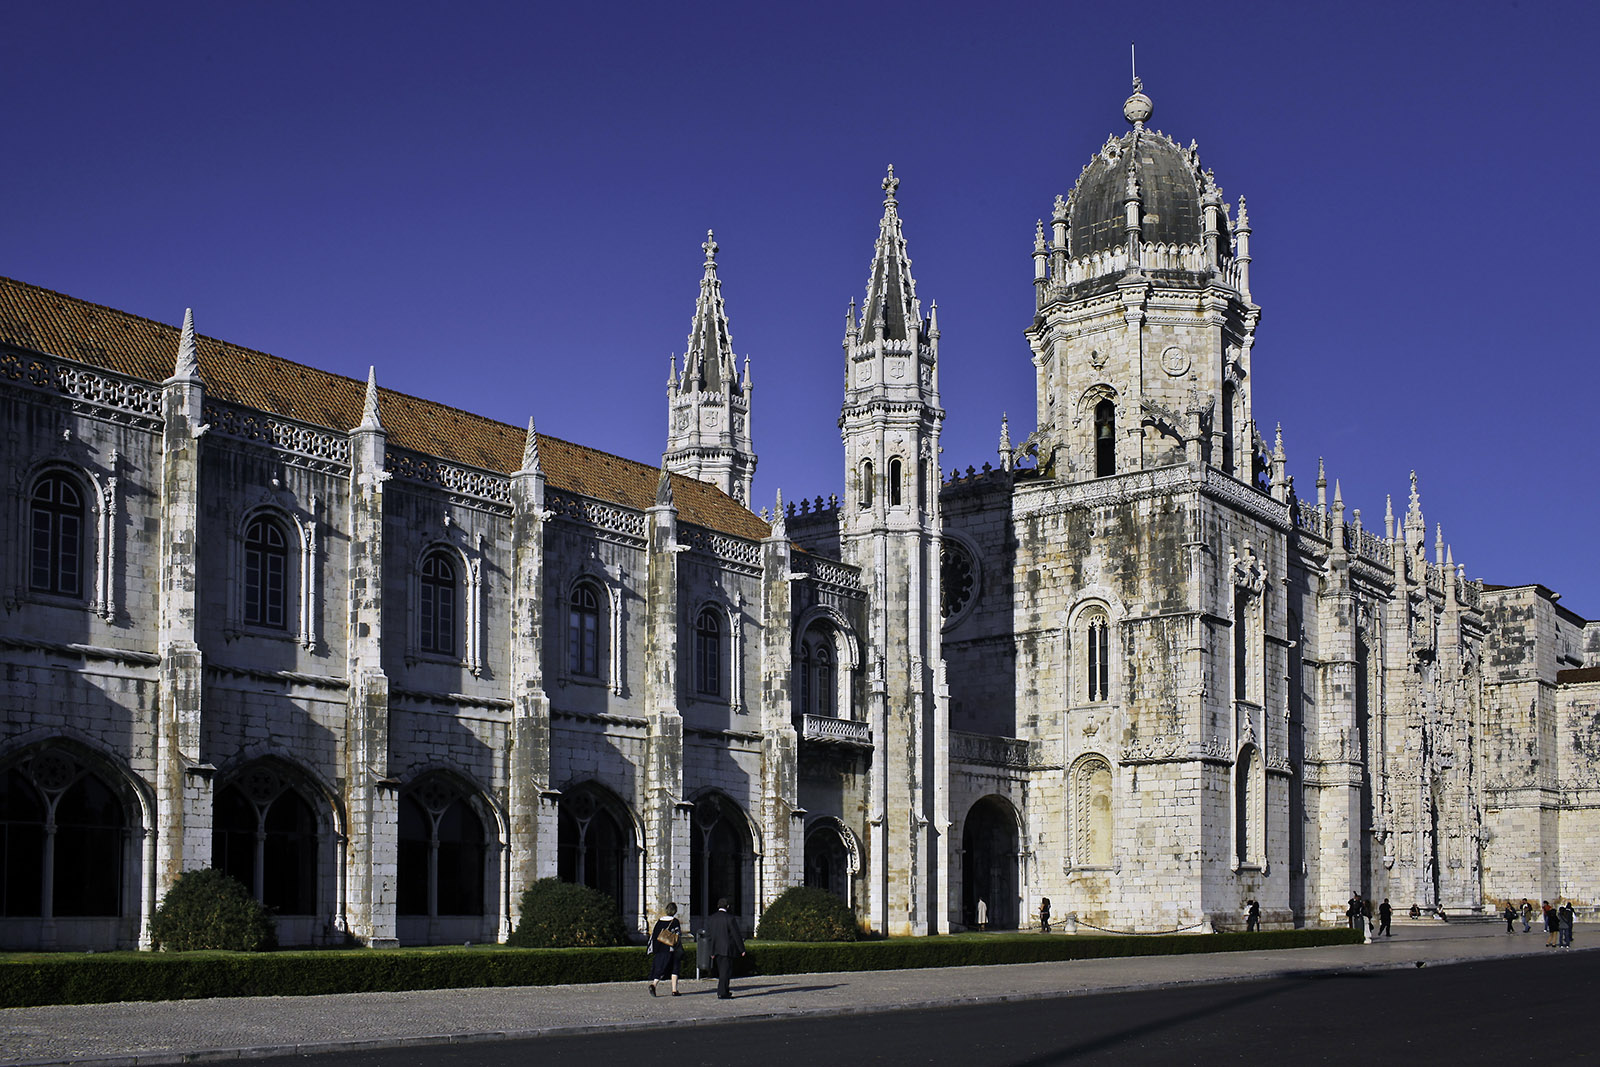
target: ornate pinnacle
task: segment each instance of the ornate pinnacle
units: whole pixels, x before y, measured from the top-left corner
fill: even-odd
[[[676,385],[677,379],[677,371],[676,366],[675,353],[669,353],[669,375],[667,384],[670,388]]]
[[[896,191],[900,183],[899,179],[895,177],[893,165],[889,164],[887,170],[887,175],[883,180],[881,184],[885,192],[885,204],[891,206],[897,203]]]
[[[1046,245],[1042,218],[1036,221],[1034,249],[1035,253],[1042,253],[1046,251]]]
[[[519,473],[536,474],[542,473],[539,452],[538,435],[535,427],[534,418],[530,415],[525,441],[525,445],[521,469]]]
[[[1276,424],[1273,457],[1277,460],[1282,460],[1286,458],[1284,449],[1281,422]]]
[[[1002,424],[999,444],[999,448],[1002,453],[1009,453],[1012,449],[1009,433],[1008,418],[1007,412],[1003,412],[1002,417]]]
[[[720,246],[715,242],[713,230],[708,229],[706,241],[701,246],[706,255],[705,266],[710,270],[715,270],[715,258]]]
[[[1238,216],[1235,225],[1235,231],[1249,233],[1250,228],[1245,197],[1241,195],[1238,204]]]
[[[357,428],[360,431],[382,431],[383,427],[380,419],[378,395],[375,373],[375,366],[369,366],[369,374],[364,401],[362,419]]]
[[[1063,222],[1067,221],[1069,214],[1069,203],[1061,194],[1057,194],[1054,201],[1052,218],[1054,222]]]
[[[1394,538],[1395,519],[1392,504],[1392,496],[1386,493],[1385,534],[1385,539],[1392,541]]]
[[[192,307],[186,310],[180,338],[173,376],[174,380],[193,381],[200,380]]]
[[[785,509],[780,488],[776,493],[776,499],[771,522],[771,533],[773,537],[786,537],[787,530]]]
[[[672,507],[674,503],[671,477],[665,465],[663,465],[659,475],[655,501],[657,507]]]

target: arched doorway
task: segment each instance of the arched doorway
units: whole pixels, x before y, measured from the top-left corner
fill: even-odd
[[[964,820],[962,841],[963,915],[966,926],[979,926],[979,901],[984,903],[988,929],[1017,929],[1019,913],[1018,840],[1017,820],[1013,807],[1001,797],[987,796],[975,803]]]
[[[851,841],[847,837],[848,832],[833,817],[819,820],[808,829],[804,843],[804,883],[807,887],[826,890],[853,906],[852,877],[857,868]]]
[[[400,941],[412,944],[456,943],[465,940],[483,940],[493,932],[486,928],[489,847],[494,835],[487,830],[475,796],[449,776],[433,773],[414,784],[400,797],[397,878],[397,918]]]
[[[747,929],[751,916],[750,905],[754,897],[754,852],[746,816],[737,804],[723,794],[713,793],[701,797],[694,806],[691,830],[691,911],[698,930],[704,918],[714,912],[719,898],[728,900],[730,914],[742,918]]]
[[[140,820],[138,802],[127,785],[98,759],[67,744],[48,744],[0,770],[0,946],[20,948],[127,948],[136,939],[138,908],[136,897],[140,865],[135,836]]]
[[[318,809],[300,786],[300,775],[286,765],[270,759],[252,763],[236,774],[218,791],[214,805],[212,865],[243,883],[254,896],[277,914],[279,944],[309,944],[320,940],[327,934],[319,917],[332,911],[324,875],[334,865],[324,852],[330,842]]]
[[[611,896],[624,920],[630,922],[638,911],[634,837],[631,820],[618,799],[589,782],[566,791],[561,798],[558,819],[558,877],[563,881],[589,886]]]

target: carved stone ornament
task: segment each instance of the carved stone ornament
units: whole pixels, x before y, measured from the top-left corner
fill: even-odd
[[[1235,557],[1231,570],[1232,581],[1235,586],[1254,594],[1259,594],[1265,589],[1266,573],[1263,564],[1255,555],[1250,546],[1246,545],[1243,554]]]
[[[1174,345],[1168,347],[1162,352],[1160,362],[1163,369],[1169,376],[1180,377],[1190,370],[1191,362],[1189,354],[1180,346]]]
[[[1097,349],[1091,349],[1089,356],[1089,362],[1094,369],[1098,370],[1104,367],[1108,361],[1109,355]]]

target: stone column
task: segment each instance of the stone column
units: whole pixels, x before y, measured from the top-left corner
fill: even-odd
[[[646,512],[648,562],[644,662],[646,715],[648,723],[645,794],[641,814],[645,823],[644,861],[646,868],[641,911],[646,914],[669,901],[687,901],[689,888],[689,820],[682,816],[684,741],[683,722],[678,703],[678,658],[677,637],[679,589],[677,558],[680,548],[676,536],[677,511],[673,505],[670,475],[663,469],[658,486],[657,503]]]
[[[522,893],[533,880],[556,873],[557,807],[550,785],[550,705],[543,682],[544,563],[545,477],[540,466],[536,430],[530,418],[522,469],[512,476],[512,535],[511,660],[510,697],[513,707],[507,746],[507,814],[509,829],[507,842],[505,900],[501,915],[501,939],[509,937],[518,918]]]
[[[388,680],[382,666],[384,499],[386,435],[378,417],[376,381],[370,376],[363,422],[350,433],[351,477],[349,496],[350,559],[348,573],[348,703],[344,745],[347,822],[345,918],[351,935],[374,947],[396,946],[396,904],[398,785],[389,775]]]
[[[182,872],[207,867],[211,862],[213,768],[203,762],[203,655],[197,640],[197,616],[200,531],[201,437],[207,429],[202,420],[204,389],[199,372],[192,313],[186,313],[174,375],[163,384],[158,610],[160,667],[160,693],[157,713],[156,840],[156,893],[162,896]],[[148,925],[156,901],[149,897],[141,923],[141,945],[149,945]]]
[[[762,739],[762,805],[760,817],[765,844],[765,883],[758,890],[757,914],[788,887],[803,881],[804,826],[798,804],[797,736],[792,717],[791,682],[793,655],[793,605],[791,575],[792,558],[781,507],[770,537],[762,542],[762,620],[760,651],[761,685],[759,703]]]

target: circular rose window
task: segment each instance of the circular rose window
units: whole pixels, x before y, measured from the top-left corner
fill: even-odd
[[[974,562],[966,547],[956,542],[945,540],[942,547],[941,568],[941,614],[943,619],[949,620],[959,615],[968,607],[976,590],[976,571]]]

